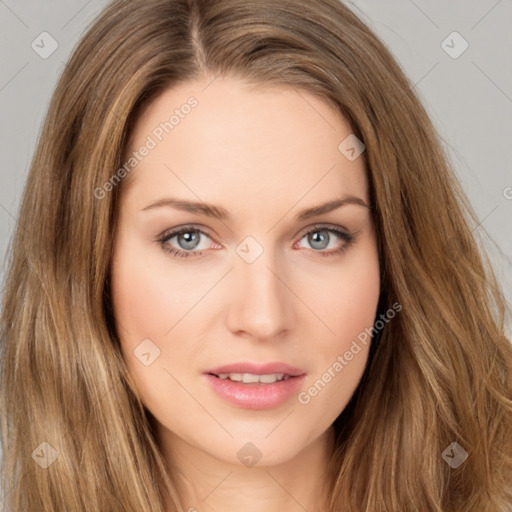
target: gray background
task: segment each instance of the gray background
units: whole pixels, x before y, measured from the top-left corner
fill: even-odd
[[[415,84],[415,89],[425,105],[449,152],[463,186],[477,213],[480,223],[474,226],[475,233],[485,229],[496,242],[501,250],[487,243],[497,273],[509,300],[512,300],[512,241],[510,225],[512,214],[512,175],[510,163],[512,159],[512,69],[511,62],[512,38],[510,28],[512,20],[512,0],[359,0],[345,2],[382,38]],[[57,79],[79,37],[107,2],[103,0],[0,0],[0,107],[1,111],[0,134],[1,151],[0,190],[0,257],[2,288],[5,274],[5,254],[12,236],[22,191],[43,118]],[[442,42],[455,30],[469,43],[468,49],[455,59],[443,49]],[[58,48],[47,58],[42,58],[30,45],[41,40],[43,32],[47,32],[58,42]],[[461,49],[461,40],[447,38],[453,52]]]

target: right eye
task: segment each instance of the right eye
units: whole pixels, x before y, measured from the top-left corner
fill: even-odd
[[[196,227],[190,226],[186,226],[181,228],[165,232],[158,240],[161,245],[163,250],[173,255],[173,257],[186,258],[192,256],[200,256],[204,253],[201,251],[210,248],[205,246],[202,250],[195,250],[201,243],[201,238],[204,237],[210,238],[206,232]],[[175,238],[176,240],[177,247],[169,242]]]

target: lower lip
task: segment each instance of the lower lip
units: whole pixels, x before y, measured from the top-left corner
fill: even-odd
[[[277,381],[271,384],[234,382],[229,379],[222,379],[210,374],[205,375],[211,387],[218,395],[232,404],[242,408],[259,410],[275,408],[287,401],[293,395],[298,392],[306,375],[291,377],[285,380]]]

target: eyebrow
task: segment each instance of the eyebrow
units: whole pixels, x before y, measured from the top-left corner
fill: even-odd
[[[149,204],[140,211],[145,211],[162,207],[169,207],[188,212],[222,220],[226,220],[230,218],[229,212],[222,207],[206,203],[174,198],[163,198]],[[371,205],[367,204],[364,200],[355,196],[349,195],[342,198],[332,200],[320,205],[302,210],[296,216],[296,221],[301,221],[324,214],[346,205],[351,204],[361,206],[372,210]]]

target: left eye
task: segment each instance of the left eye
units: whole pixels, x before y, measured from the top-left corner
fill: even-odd
[[[304,239],[309,243],[313,251],[323,256],[327,256],[343,252],[355,239],[355,234],[351,234],[332,227],[318,226],[311,229],[301,237],[299,243]],[[204,231],[198,228],[192,227],[185,227],[185,228],[165,234],[158,241],[164,250],[176,257],[181,257],[200,256],[203,250],[207,250],[210,246],[199,248],[201,241],[201,235],[210,239],[209,235]],[[332,247],[332,234],[336,238],[340,239],[344,242],[336,246]],[[170,244],[171,240],[177,238],[178,247]],[[325,249],[332,249],[326,252]]]
[[[174,231],[163,236],[159,241],[163,249],[178,257],[183,257],[196,256],[202,253],[199,251],[195,251],[200,243],[201,239],[201,235],[210,238],[205,232],[197,228],[185,228],[178,231]],[[178,244],[181,249],[169,244],[170,241],[175,238],[178,240]],[[203,249],[208,249],[208,247],[204,247]]]
[[[334,252],[340,250],[334,243],[334,247],[331,245],[333,233],[335,238],[340,238],[347,243],[353,241],[352,236],[335,228],[315,228],[305,234],[301,239],[306,238],[308,243],[316,250],[334,249]]]

